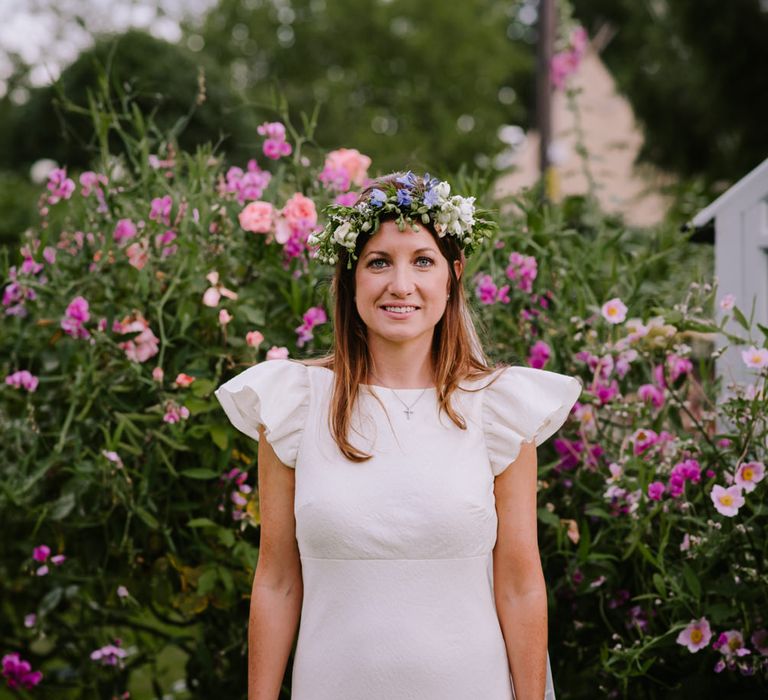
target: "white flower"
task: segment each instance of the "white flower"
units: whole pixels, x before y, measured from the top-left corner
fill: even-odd
[[[441,206],[447,202],[450,195],[450,184],[445,181],[441,181],[433,188],[437,196],[438,205]]]
[[[455,196],[451,200],[458,210],[458,215],[464,231],[470,231],[474,223],[474,205],[475,197],[466,197]]]
[[[333,235],[334,240],[341,245],[347,247],[354,245],[357,235],[352,229],[350,222],[344,222],[335,229]]]

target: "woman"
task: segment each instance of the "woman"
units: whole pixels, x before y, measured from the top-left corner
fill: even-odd
[[[477,216],[472,198],[451,197],[449,184],[408,174],[381,177],[360,194],[356,207],[330,206],[328,225],[310,241],[319,246],[318,257],[336,265],[333,287],[335,302],[333,353],[315,361],[272,360],[249,368],[221,386],[215,393],[234,426],[258,441],[258,477],[261,511],[260,554],[253,585],[249,631],[249,699],[276,700],[297,627],[299,631],[292,674],[292,700],[550,700],[554,697],[548,659],[546,594],[537,544],[536,494],[537,472],[536,448],[563,424],[582,389],[578,378],[528,367],[489,367],[471,322],[461,282],[465,253],[471,253],[488,233],[491,224]]]

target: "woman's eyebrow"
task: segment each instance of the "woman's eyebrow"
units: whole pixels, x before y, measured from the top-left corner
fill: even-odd
[[[430,247],[423,247],[413,251],[413,254],[424,252],[429,252],[436,253],[435,249]],[[370,251],[366,254],[366,258],[372,255],[380,255],[389,257],[389,253],[385,251],[380,251]]]

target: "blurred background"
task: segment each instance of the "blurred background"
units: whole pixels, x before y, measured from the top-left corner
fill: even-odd
[[[284,96],[296,121],[319,110],[317,141],[321,148],[352,147],[372,156],[374,173],[406,166],[441,172],[478,169],[492,173],[503,193],[531,185],[539,178],[536,85],[540,0],[465,0],[460,3],[419,3],[389,0],[0,0],[0,240],[11,245],[34,220],[37,187],[53,164],[85,169],[97,150],[87,102],[105,68],[113,86],[134,97],[163,130],[180,123],[179,144],[184,149],[209,141],[215,144],[235,163],[257,154],[256,125],[274,116],[275,95]],[[649,226],[671,215],[683,221],[768,155],[768,70],[768,0],[698,0],[576,0],[554,3],[557,16],[553,53],[564,49],[573,27],[584,26],[590,42],[566,90],[554,90],[547,154],[557,173],[555,193],[573,194],[590,189],[605,210],[622,215],[630,225]],[[206,92],[204,104],[195,104],[201,88]]]

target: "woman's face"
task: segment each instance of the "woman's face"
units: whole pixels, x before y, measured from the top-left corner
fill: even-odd
[[[408,224],[401,233],[395,221],[387,220],[382,223],[376,233],[369,238],[361,252],[355,272],[356,307],[360,316],[367,327],[369,336],[374,335],[388,342],[404,342],[426,336],[431,340],[434,328],[444,314],[450,287],[448,262],[439,249],[431,233],[421,225],[416,233]],[[454,261],[457,278],[461,273],[461,261]],[[388,310],[387,307],[396,307],[405,311]]]

